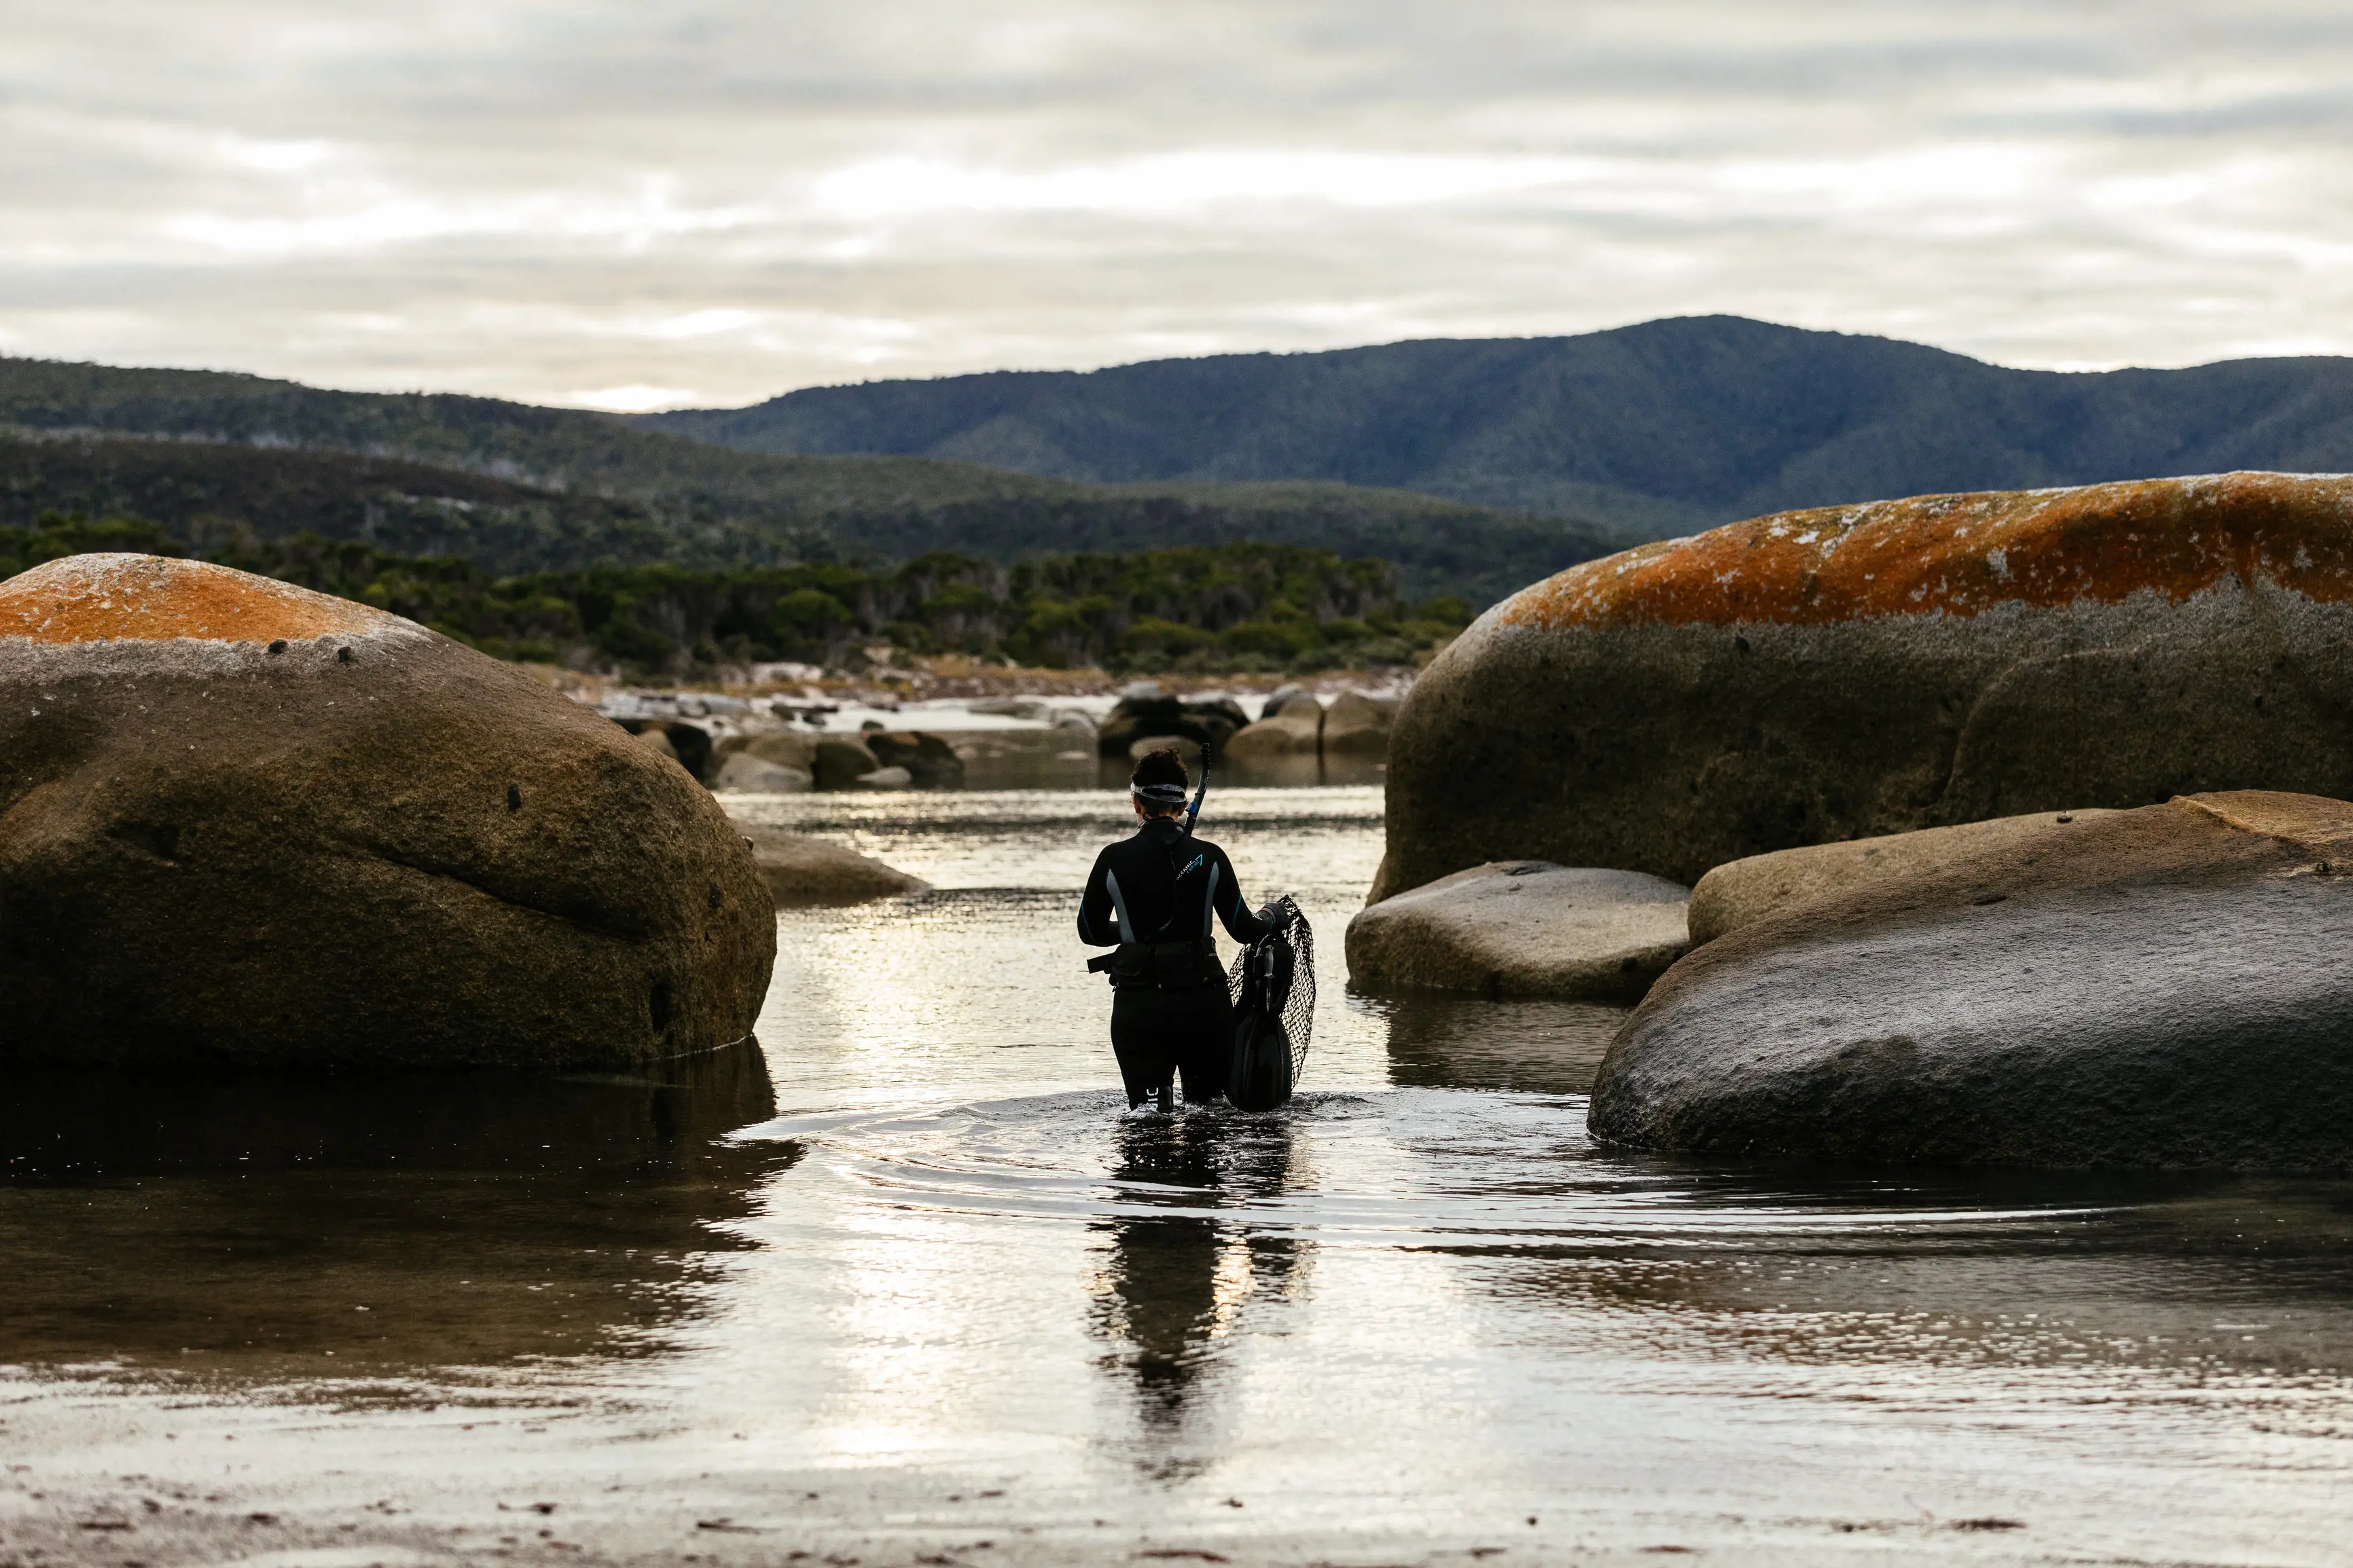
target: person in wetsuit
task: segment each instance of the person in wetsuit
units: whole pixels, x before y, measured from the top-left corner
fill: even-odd
[[[1222,1096],[1235,1025],[1226,977],[1217,960],[1211,921],[1219,921],[1235,942],[1250,942],[1275,929],[1271,911],[1248,908],[1229,859],[1216,845],[1187,834],[1182,818],[1189,780],[1181,756],[1172,748],[1152,752],[1139,762],[1131,778],[1131,797],[1138,824],[1137,833],[1100,851],[1082,896],[1077,924],[1082,942],[1116,950],[1089,967],[1108,970],[1115,991],[1110,1033],[1132,1111],[1152,1100],[1163,1113],[1172,1109],[1172,1077],[1180,1077],[1187,1103],[1202,1103]]]

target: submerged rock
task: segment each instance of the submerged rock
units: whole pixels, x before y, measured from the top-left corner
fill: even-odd
[[[1925,870],[1936,870],[2003,847],[2056,826],[2093,821],[2112,814],[2105,808],[2067,813],[2041,813],[1780,851],[1745,858],[1711,869],[1692,889],[1689,921],[1691,942],[1696,946],[1757,920],[1877,881]]]
[[[1787,847],[2073,806],[2134,806],[2199,790],[2253,786],[2353,794],[2353,479],[2238,474],[2028,492],[1939,496],[1774,515],[1577,565],[1490,610],[1422,673],[1397,720],[1388,784],[1388,851],[1376,898],[1492,859],[1519,857],[1636,868],[1687,881],[1725,862]]]
[[[928,890],[930,884],[877,860],[821,839],[764,825],[738,821],[734,826],[750,847],[777,908],[854,904],[888,897]]]
[[[1556,996],[1586,1000],[1638,999],[1686,949],[1684,887],[1644,874],[1521,861],[1491,864],[1454,874],[1359,911],[1346,929],[1345,948],[1352,984],[1367,990],[1427,989],[1474,992],[1495,996]]]
[[[2295,795],[2242,792],[2191,797],[2010,836],[1982,849],[1755,920],[1695,950],[1657,985],[1614,1040],[1594,1090],[1590,1127],[1604,1141],[1645,1149],[1719,1154],[2013,1165],[2336,1170],[2353,1163],[2353,804]]]
[[[749,1033],[774,963],[775,927],[756,866],[711,796],[673,763],[511,666],[374,609],[216,566],[132,555],[85,555],[50,563],[0,584],[0,1062],[318,1069],[616,1065],[709,1048]]]

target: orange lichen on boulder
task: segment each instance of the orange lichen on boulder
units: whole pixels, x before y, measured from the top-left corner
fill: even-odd
[[[174,639],[259,643],[378,632],[407,624],[366,606],[232,569],[206,563],[137,554],[99,553],[61,558],[0,582],[0,638],[21,637],[40,643],[69,644],[113,640],[160,641]]]
[[[2059,489],[1930,496],[1774,514],[1583,563],[1521,592],[1496,610],[1498,623],[1549,629],[1622,624],[1824,624],[1879,616],[1938,614],[1969,617],[2006,602],[2049,607],[2084,602],[2116,603],[2146,589],[2178,603],[2224,579],[2262,577],[2320,601],[2353,602],[2353,478],[2238,473],[2203,478],[2130,481]]]

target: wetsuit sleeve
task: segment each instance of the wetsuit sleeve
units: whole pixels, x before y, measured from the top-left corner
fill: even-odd
[[[1082,891],[1077,916],[1078,932],[1082,942],[1093,945],[1116,945],[1120,941],[1115,909],[1108,886],[1109,854],[1105,851],[1099,854]]]
[[[1239,942],[1251,942],[1271,932],[1275,928],[1271,922],[1261,921],[1248,906],[1240,891],[1233,868],[1221,848],[1210,847],[1219,875],[1216,879],[1215,912],[1229,935]]]

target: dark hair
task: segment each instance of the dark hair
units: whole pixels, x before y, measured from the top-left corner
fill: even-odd
[[[1153,786],[1173,786],[1180,793],[1189,786],[1190,778],[1180,752],[1173,747],[1164,747],[1148,752],[1138,761],[1131,777],[1131,789],[1140,790]],[[1181,808],[1181,799],[1174,804],[1146,800],[1144,804],[1148,815],[1165,815]]]

